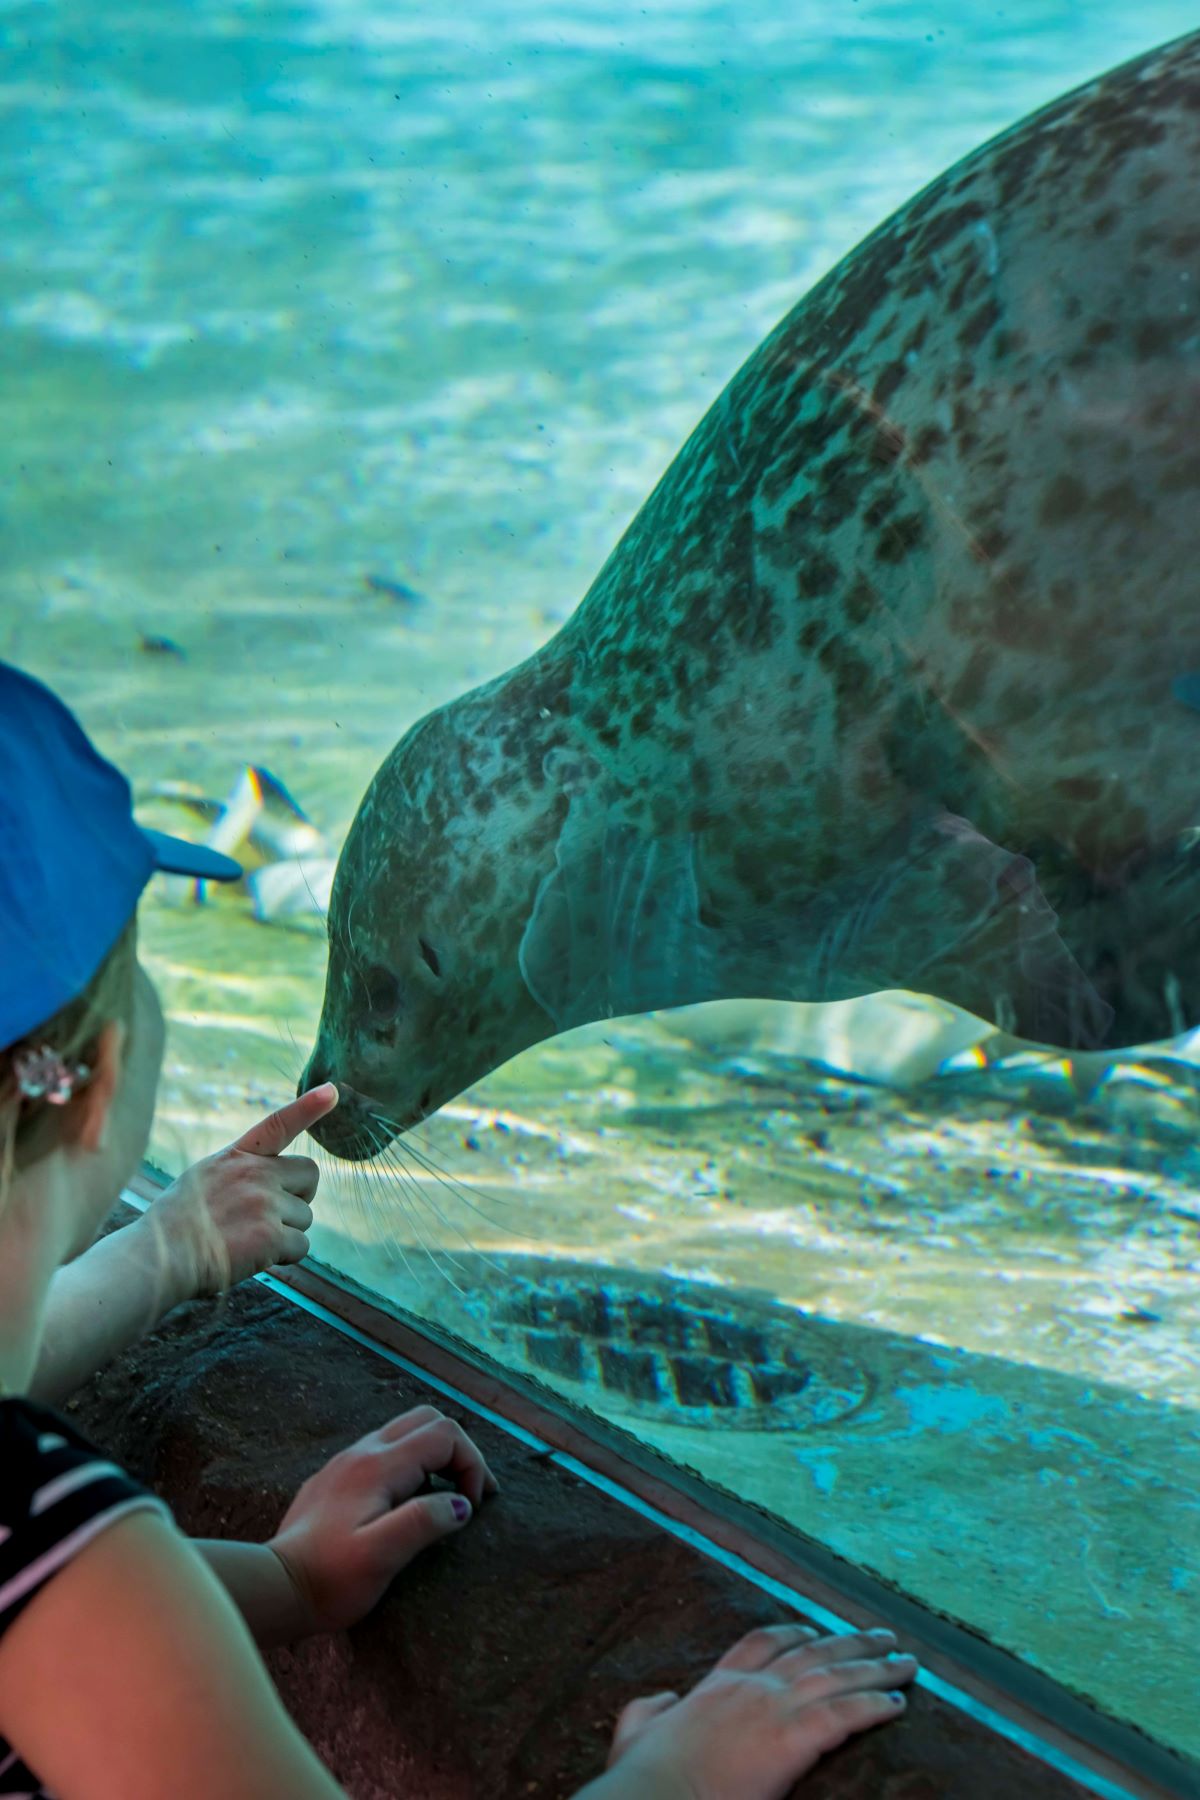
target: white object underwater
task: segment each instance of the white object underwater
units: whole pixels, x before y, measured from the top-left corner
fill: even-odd
[[[1107,1078],[1152,1063],[1200,1063],[1200,1027],[1143,1048],[1067,1053],[1014,1038],[992,1024],[936,998],[903,990],[890,990],[846,1001],[811,1003],[753,999],[716,1001],[657,1013],[655,1017],[665,1033],[722,1058],[761,1054],[800,1058],[864,1081],[899,1087],[921,1083],[933,1077],[984,1069],[1020,1071],[1071,1085],[1081,1095],[1091,1092]]]
[[[245,765],[224,802],[212,799],[190,783],[164,782],[153,785],[141,798],[180,805],[209,825],[203,843],[241,861],[245,874],[240,887],[251,899],[255,918],[264,923],[323,922],[327,912],[337,860],[325,839],[277,777],[259,765]],[[166,883],[160,891],[171,904],[200,903],[207,897],[206,885],[180,878]]]

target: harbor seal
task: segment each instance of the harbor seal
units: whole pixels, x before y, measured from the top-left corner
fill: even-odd
[[[577,612],[534,657],[416,723],[376,773],[347,836],[332,892],[326,993],[304,1084],[334,1078],[344,1099],[316,1133],[332,1153],[362,1158],[528,1044],[590,1019],[734,996],[827,1001],[896,987],[940,997],[1025,1039],[1066,1048],[1145,1044],[1200,1019],[1200,726],[1187,673],[1200,669],[1200,33],[1123,66],[1030,117],[944,174],[847,255],[771,333],[707,414],[617,545]]]

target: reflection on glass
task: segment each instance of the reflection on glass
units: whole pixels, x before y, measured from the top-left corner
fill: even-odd
[[[474,0],[461,34],[371,4],[166,12],[133,2],[117,45],[76,8],[8,14],[0,321],[7,482],[0,652],[52,681],[134,778],[145,822],[211,837],[247,864],[240,892],[148,897],[142,943],[172,1016],[156,1156],[170,1168],[227,1140],[311,1066],[350,1087],[331,1127],[317,1254],[982,1631],[1161,1739],[1200,1755],[1194,1710],[1156,1671],[1194,1654],[1200,1584],[1196,989],[1191,935],[1199,645],[1191,634],[1197,249],[1171,200],[1200,52],[1004,148],[852,259],[729,390],[578,616],[571,610],[697,420],[787,309],[924,183],[1036,106],[1192,25],[1181,4],[1025,7],[1019,23],[887,0],[846,8],[509,9]],[[391,747],[437,707],[507,676],[418,731],[351,837],[325,940],[335,864],[359,802]]]

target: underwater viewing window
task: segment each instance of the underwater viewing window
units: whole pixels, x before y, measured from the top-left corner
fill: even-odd
[[[170,1026],[152,1159],[168,1175],[231,1138],[343,1052],[404,1065],[413,1103],[346,1104],[365,1138],[323,1158],[312,1254],[321,1264],[768,1512],[1187,1758],[1200,1759],[1194,1684],[1161,1676],[1194,1663],[1200,1617],[1200,1008],[1172,966],[1138,981],[1185,893],[1200,817],[1180,816],[1138,895],[1105,847],[1140,807],[1170,806],[1200,727],[1200,638],[1160,595],[1196,549],[1196,453],[1175,413],[1196,390],[1200,233],[1156,224],[1174,143],[1159,118],[1196,113],[1200,74],[1148,83],[1106,156],[1069,116],[977,198],[960,161],[1043,105],[1196,27],[1184,0],[964,9],[944,0],[611,6],[470,0],[453,18],[361,0],[125,8],[120,31],[68,0],[0,11],[0,351],[5,503],[0,654],[51,683],[131,777],[142,822],[219,843],[248,870],[231,894],[159,882],[141,907],[141,945]],[[320,1038],[333,872],[361,799],[393,746],[430,713],[506,676],[552,640],[507,731],[480,705],[430,724],[381,797],[333,906],[336,976]],[[824,1000],[765,998],[801,951],[785,938],[726,929],[747,887],[782,917],[794,896],[780,870],[803,833]],[[897,209],[950,169],[938,212],[847,263],[822,302],[820,378],[795,377],[785,339],[734,380],[778,322]],[[868,737],[886,711],[888,775],[945,810],[850,886],[862,812],[884,778]],[[746,751],[798,639],[773,641],[771,600],[785,576],[827,704],[796,688],[804,731]],[[754,525],[733,639],[712,628],[723,569],[695,492]],[[1091,667],[1092,596],[1073,536],[1088,515],[1106,594],[1144,648]],[[671,461],[720,396],[698,452],[602,583],[585,632],[560,634]],[[1094,492],[1050,452],[1037,381],[1073,414],[1078,457],[1138,462]],[[1104,284],[1145,303],[1138,363],[1092,370],[1113,339]],[[855,459],[912,488],[851,545]],[[1054,827],[1064,795],[1106,876],[1082,898]],[[1069,924],[1119,915],[1112,970],[1080,976]],[[991,984],[994,917],[1014,928],[1029,1011]],[[743,493],[765,441],[826,481]],[[682,597],[667,629],[620,584],[666,573]],[[686,818],[655,757],[683,744],[702,774]],[[1114,731],[1110,791],[1069,747],[1097,720]],[[834,976],[865,943],[886,975],[874,996],[839,992]],[[387,908],[419,897],[404,972],[386,958]],[[544,736],[566,695],[589,731],[590,761]],[[756,851],[717,867],[720,818],[741,807]],[[1061,707],[1045,701],[1059,644],[1088,672]],[[1136,151],[1137,205],[1105,198],[1101,172]],[[910,249],[947,273],[935,306],[902,279]],[[972,709],[1005,658],[1004,741]],[[1028,805],[1019,851],[993,842],[1010,790]],[[923,429],[890,400],[908,377],[931,382]],[[1042,184],[1076,179],[1084,211],[1041,205]],[[1092,1008],[1148,1023],[1107,1048]],[[1162,705],[1121,712],[1159,657]],[[982,650],[968,601],[977,579],[994,602]],[[986,816],[957,803],[987,765]],[[528,805],[528,832],[502,833],[503,805]],[[1161,241],[1176,286],[1154,288]],[[908,631],[929,594],[938,619]]]

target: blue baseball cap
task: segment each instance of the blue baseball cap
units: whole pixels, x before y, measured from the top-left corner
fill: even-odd
[[[204,880],[233,881],[243,874],[239,864],[213,850],[140,827],[134,819],[130,786],[123,775],[97,752],[68,708],[43,684],[0,660],[0,1049],[13,1045],[48,1020],[84,989],[124,930],[151,875],[159,870]]]

